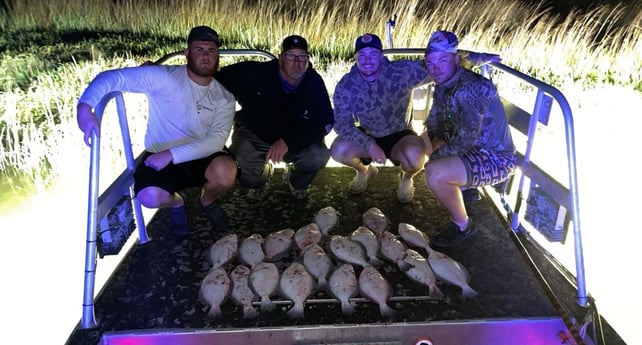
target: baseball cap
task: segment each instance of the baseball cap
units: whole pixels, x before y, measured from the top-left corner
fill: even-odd
[[[355,53],[364,48],[369,47],[375,48],[379,50],[383,49],[381,40],[376,34],[366,33],[356,39],[355,44]]]
[[[308,52],[308,46],[307,42],[303,37],[296,35],[292,35],[285,38],[282,43],[282,52],[285,52],[292,49],[301,49],[307,52]]]
[[[218,46],[220,46],[220,41],[217,32],[211,28],[207,26],[198,26],[193,28],[192,28],[188,36],[188,44],[195,40],[210,41],[214,42]]]
[[[428,42],[426,50],[426,54],[437,52],[447,52],[456,53],[458,48],[458,38],[454,33],[447,31],[440,30],[432,34]]]

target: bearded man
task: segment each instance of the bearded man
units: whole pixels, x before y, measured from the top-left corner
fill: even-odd
[[[472,71],[462,68],[458,51],[458,38],[454,33],[447,31],[438,31],[432,34],[426,49],[425,58],[428,74],[435,84],[432,105],[429,115],[425,122],[426,131],[422,135],[426,143],[429,159],[425,166],[425,177],[427,185],[437,200],[447,210],[450,219],[438,235],[431,238],[431,245],[438,247],[448,247],[457,245],[477,233],[477,227],[469,217],[465,207],[462,190],[500,184],[508,179],[514,172],[517,166],[517,159],[506,115],[496,88],[491,81]]]
[[[189,221],[186,208],[187,199],[181,191],[191,187],[202,187],[199,202],[215,230],[219,232],[228,232],[230,225],[225,213],[216,200],[234,185],[238,167],[234,158],[224,145],[230,135],[235,109],[235,97],[211,77],[218,68],[220,40],[216,31],[206,26],[198,26],[190,30],[185,51],[187,64],[170,66],[154,65],[117,69],[101,72],[88,86],[80,98],[77,107],[77,120],[87,145],[91,145],[92,134],[100,135],[100,122],[96,117],[93,110],[103,97],[113,91],[120,91],[146,94],[148,104],[148,115],[142,162],[136,169],[134,175],[134,191],[141,204],[148,208],[169,208],[173,232],[177,235],[189,235]]]

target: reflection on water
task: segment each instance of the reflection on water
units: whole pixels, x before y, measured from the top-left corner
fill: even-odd
[[[10,197],[3,193],[3,206],[0,210],[0,227],[3,231],[3,237],[0,243],[0,257],[4,282],[12,282],[4,284],[0,300],[5,318],[9,317],[11,330],[17,335],[29,334],[29,338],[34,343],[63,344],[82,315],[82,305],[87,215],[87,178],[81,176],[62,178],[51,191],[35,194],[29,193],[29,199],[22,195]],[[98,267],[96,273],[96,293],[100,289],[119,260],[118,255],[98,260]],[[46,317],[46,322],[38,322],[38,332],[33,332],[34,323],[29,320]]]

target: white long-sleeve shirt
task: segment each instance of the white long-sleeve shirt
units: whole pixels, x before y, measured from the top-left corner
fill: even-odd
[[[187,74],[187,67],[183,65],[170,66],[154,65],[118,69],[101,72],[89,85],[78,101],[87,104],[94,108],[103,97],[113,91],[120,91],[146,94],[148,102],[148,119],[144,144],[146,150],[155,153],[169,149],[175,164],[205,157],[215,152],[222,150],[231,131],[235,109],[235,97],[213,78],[209,86],[201,86],[192,81]]]

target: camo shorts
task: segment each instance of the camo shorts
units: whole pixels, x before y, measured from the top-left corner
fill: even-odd
[[[493,185],[506,180],[513,174],[517,166],[517,157],[513,154],[498,154],[484,150],[472,150],[467,152],[460,157],[466,168],[468,177],[466,187],[479,187],[489,185]]]

